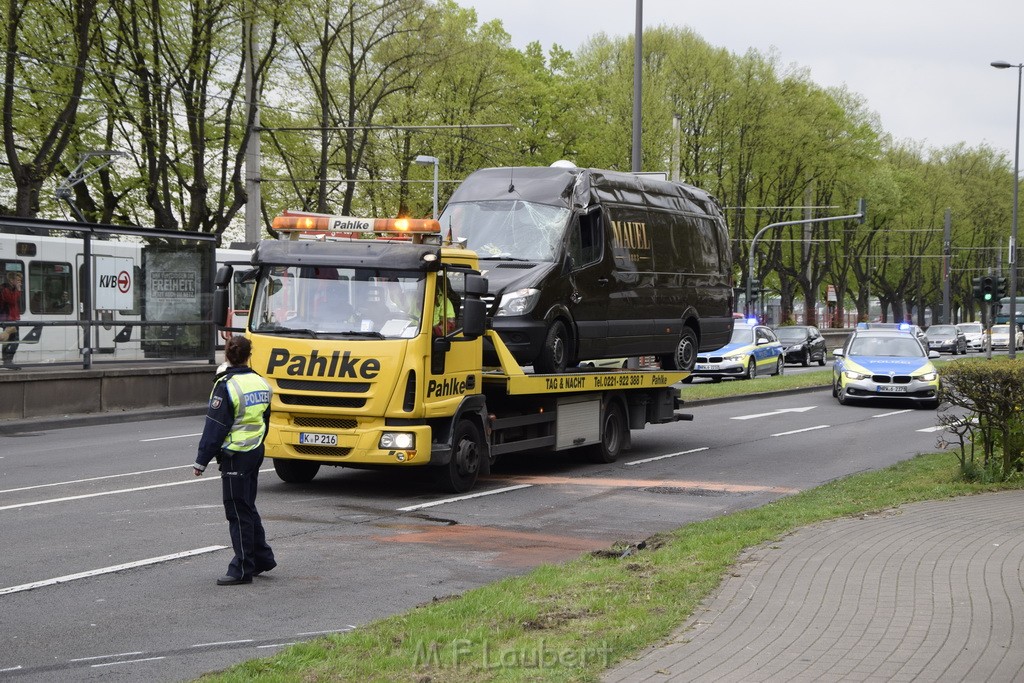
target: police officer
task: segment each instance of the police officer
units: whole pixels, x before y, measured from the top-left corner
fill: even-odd
[[[271,388],[268,383],[248,366],[252,342],[241,336],[232,336],[225,344],[226,369],[217,375],[210,398],[205,426],[194,465],[194,475],[199,477],[215,457],[220,467],[225,511],[235,555],[229,565],[227,575],[217,580],[217,585],[234,585],[251,583],[253,577],[276,567],[273,551],[267,543],[263,526],[255,505],[259,469],[264,459],[264,441],[269,423]]]

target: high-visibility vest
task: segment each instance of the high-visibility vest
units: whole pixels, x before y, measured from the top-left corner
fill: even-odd
[[[227,437],[222,445],[223,449],[242,452],[253,450],[261,444],[266,430],[264,414],[271,401],[271,387],[264,379],[254,372],[229,375],[223,380],[235,411],[233,424]]]

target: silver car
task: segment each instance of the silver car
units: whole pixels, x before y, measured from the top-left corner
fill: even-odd
[[[980,352],[984,350],[985,338],[984,328],[981,323],[975,322],[965,322],[957,325],[961,330],[966,338],[968,351],[975,351]]]

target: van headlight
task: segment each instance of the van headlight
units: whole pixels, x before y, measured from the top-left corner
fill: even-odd
[[[496,316],[515,316],[528,314],[533,310],[539,298],[540,290],[532,288],[524,288],[512,292],[506,293],[502,296]]]
[[[385,450],[410,450],[415,448],[415,434],[406,432],[382,432],[379,442],[379,448]]]

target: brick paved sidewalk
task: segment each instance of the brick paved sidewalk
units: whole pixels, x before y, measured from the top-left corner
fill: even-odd
[[[604,683],[652,681],[1024,681],[1024,492],[1016,491],[913,504],[879,514],[837,520],[802,529],[777,542],[746,552],[720,587],[669,640],[604,673]]]

